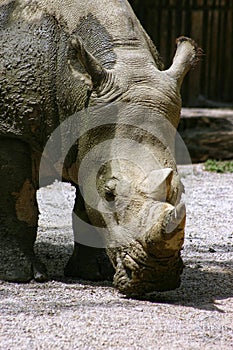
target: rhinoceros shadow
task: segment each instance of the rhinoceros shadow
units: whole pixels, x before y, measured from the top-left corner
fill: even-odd
[[[222,300],[233,297],[233,276],[232,261],[225,261],[221,263],[205,260],[196,264],[192,261],[187,260],[185,263],[185,268],[181,278],[181,286],[177,290],[160,293],[152,293],[146,296],[146,300],[156,303],[171,304],[187,306],[210,311],[225,312],[218,308],[218,303]],[[202,266],[202,265],[205,265],[205,271]]]
[[[155,292],[141,296],[134,296],[127,297],[119,293],[119,297],[126,300],[130,298],[149,301],[152,303],[156,303],[180,305],[211,311],[225,312],[218,308],[218,301],[233,297],[233,276],[232,261],[216,262],[214,259],[204,260],[204,253],[202,261],[199,257],[196,262],[194,257],[190,260],[184,258],[185,267],[181,279],[181,286],[176,290],[164,292]],[[64,267],[72,252],[72,244],[57,244],[46,242],[38,242],[35,249],[40,253],[40,257],[47,267],[50,279],[56,280],[66,284],[75,283],[93,287],[103,286],[109,288],[113,288],[112,283],[108,281],[98,282],[87,281],[76,279],[66,278],[63,273]],[[218,251],[217,245],[215,250]]]

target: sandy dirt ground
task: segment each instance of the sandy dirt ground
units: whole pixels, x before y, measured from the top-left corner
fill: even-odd
[[[0,349],[8,350],[35,349],[154,349],[168,350],[183,349],[225,349],[233,349],[233,274],[232,270],[233,256],[233,175],[204,172],[200,164],[192,167],[182,166],[181,170],[184,183],[186,187],[187,219],[185,244],[182,254],[186,267],[182,276],[182,284],[180,288],[170,292],[150,294],[141,301],[124,297],[109,282],[95,283],[67,279],[63,278],[63,269],[72,251],[73,242],[71,224],[71,214],[74,192],[70,185],[57,182],[39,191],[38,196],[41,213],[36,251],[47,265],[51,279],[48,283],[41,284],[34,282],[23,284],[0,282]]]

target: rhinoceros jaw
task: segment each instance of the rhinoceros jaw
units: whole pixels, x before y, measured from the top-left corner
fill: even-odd
[[[134,247],[123,248],[117,252],[114,266],[116,270],[114,277],[114,284],[123,294],[130,295],[141,295],[150,292],[171,290],[179,287],[180,283],[180,275],[183,269],[183,264],[179,252],[177,252],[171,256],[164,258],[157,258],[145,251],[140,243],[137,241]]]

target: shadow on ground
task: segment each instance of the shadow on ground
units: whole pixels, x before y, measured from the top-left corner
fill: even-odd
[[[198,259],[198,264],[192,256],[192,260],[185,259],[185,268],[182,275],[180,288],[173,291],[163,292],[156,292],[141,296],[134,296],[133,299],[144,300],[154,303],[170,304],[187,306],[205,310],[225,312],[218,308],[218,301],[224,299],[233,297],[233,276],[232,261],[217,262],[214,259],[204,260],[205,254],[203,254],[203,260]],[[105,287],[114,288],[110,282],[94,282],[68,278],[64,278],[64,268],[72,252],[72,244],[64,246],[41,242],[36,244],[36,250],[39,254],[42,261],[46,264],[50,279],[62,282],[66,284],[75,283],[92,287],[104,286]],[[125,300],[133,298],[122,295]]]

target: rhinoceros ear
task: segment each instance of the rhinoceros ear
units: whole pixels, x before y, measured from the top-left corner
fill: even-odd
[[[165,72],[174,77],[177,81],[179,86],[181,86],[184,77],[189,70],[196,65],[203,53],[202,49],[197,47],[197,45],[192,39],[185,37],[181,36],[183,37],[180,37],[176,40],[177,46],[176,52],[171,67],[167,70]]]
[[[72,48],[76,51],[78,58],[78,59],[85,69],[90,76],[92,81],[93,87],[96,88],[101,85],[102,82],[106,79],[108,74],[107,70],[103,67],[101,65],[97,60],[85,47],[81,39],[76,36],[72,36],[70,40],[70,44]]]
[[[151,198],[157,201],[166,201],[166,198],[168,193],[170,189],[170,185],[173,173],[173,170],[170,168],[163,168],[165,169],[152,170],[154,171],[150,172],[142,182],[140,186],[140,191],[144,193],[146,196]]]

